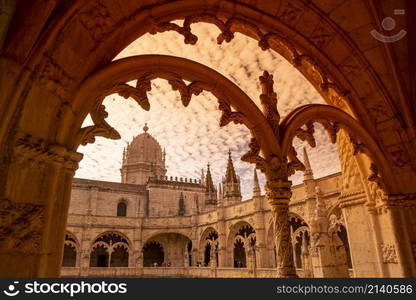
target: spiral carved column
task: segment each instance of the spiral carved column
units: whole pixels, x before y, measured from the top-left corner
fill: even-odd
[[[288,218],[289,208],[289,203],[291,195],[291,181],[283,180],[274,180],[272,181],[267,181],[266,186],[266,196],[271,208],[273,219],[273,227],[275,235],[274,239],[276,248],[277,273],[278,277],[288,278],[293,277],[297,277],[294,263],[293,252],[290,234],[289,217]]]

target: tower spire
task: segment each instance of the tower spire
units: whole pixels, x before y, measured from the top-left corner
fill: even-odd
[[[305,146],[303,149],[304,155],[303,157],[305,169],[304,174],[304,181],[309,180],[314,180],[313,173],[311,166]]]
[[[206,192],[210,192],[215,191],[211,174],[210,169],[210,165],[208,162],[207,166],[206,181]]]
[[[225,180],[226,183],[238,183],[239,181],[236,175],[231,155],[231,150],[229,150],[229,155],[227,165]]]
[[[257,174],[256,169],[257,168],[254,168],[254,172],[253,185],[253,198],[255,197],[259,197],[261,196],[261,192],[260,188]]]
[[[229,150],[228,155],[228,159],[226,172],[222,182],[223,194],[223,200],[226,205],[242,201],[240,182],[239,176],[237,176],[234,168],[231,154],[231,150]]]
[[[217,192],[214,186],[210,170],[210,166],[208,162],[207,166],[206,181],[206,188],[205,192],[206,198],[206,203],[208,204],[212,204],[216,205],[217,203]]]

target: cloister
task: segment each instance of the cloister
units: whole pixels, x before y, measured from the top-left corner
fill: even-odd
[[[83,156],[77,150],[79,146],[94,142],[97,136],[113,139],[121,138],[117,130],[106,122],[107,114],[102,103],[106,96],[114,94],[137,101],[138,109],[151,110],[152,104],[147,96],[153,79],[165,79],[178,94],[185,108],[202,91],[210,92],[217,99],[221,126],[242,124],[248,128],[252,137],[248,152],[241,158],[266,176],[265,195],[272,222],[267,230],[265,248],[273,259],[260,263],[275,269],[274,277],[296,277],[296,267],[302,267],[302,244],[319,242],[326,221],[320,211],[309,225],[311,234],[307,235],[301,222],[294,233],[299,242],[292,244],[289,205],[292,194],[290,176],[297,170],[306,170],[292,145],[295,137],[315,147],[314,124],[319,123],[326,129],[332,142],[338,146],[343,174],[354,167],[357,172],[356,180],[362,184],[365,213],[358,213],[354,220],[368,220],[374,230],[375,252],[380,262],[377,277],[416,277],[416,175],[415,84],[416,2],[409,0],[390,1],[294,0],[265,1],[191,0],[164,1],[112,0],[77,1],[3,1],[0,17],[0,173],[0,276],[5,277],[58,277],[62,266],[77,266],[83,258],[93,267],[129,267],[138,262],[146,267],[161,260],[162,252],[172,264],[185,265],[193,261],[221,267],[251,267],[255,260],[253,255],[258,233],[250,223],[238,223],[227,237],[208,227],[196,246],[188,234],[181,232],[163,232],[142,238],[140,249],[133,247],[134,240],[118,232],[102,232],[94,238],[86,256],[80,251],[78,238],[66,230],[71,187],[76,169]],[[219,28],[218,43],[232,43],[237,33],[256,39],[261,50],[272,50],[283,56],[314,86],[327,104],[302,105],[281,119],[271,69],[259,74],[261,108],[237,85],[217,71],[197,62],[181,57],[153,54],[114,59],[129,44],[147,33],[156,34],[171,30],[183,36],[184,43],[193,45],[199,42],[190,25],[209,22]],[[395,8],[405,8],[407,15],[397,20],[397,25],[407,29],[407,36],[394,43],[384,43],[370,37],[371,28],[386,33],[380,21]],[[346,217],[353,215],[358,195],[346,189],[340,197],[340,209]],[[169,251],[168,244],[172,238],[184,245],[180,252]],[[94,125],[81,127],[88,114],[92,118]],[[148,248],[159,250],[159,256],[149,256]]]

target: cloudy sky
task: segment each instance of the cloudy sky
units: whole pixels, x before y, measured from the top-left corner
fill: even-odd
[[[206,168],[206,164],[210,162],[214,183],[218,184],[225,172],[228,150],[231,149],[236,170],[242,181],[243,199],[250,199],[252,189],[253,166],[241,161],[240,157],[248,150],[249,132],[243,125],[230,124],[222,128],[219,127],[220,112],[217,108],[217,101],[210,93],[204,92],[198,96],[194,96],[189,106],[185,109],[181,104],[178,92],[172,90],[165,80],[152,80],[152,91],[148,93],[151,106],[150,112],[143,111],[134,100],[121,98],[117,95],[111,95],[105,99],[104,104],[109,114],[107,120],[122,136],[121,140],[109,140],[98,137],[95,143],[81,147],[77,150],[85,154],[75,177],[119,182],[122,151],[126,144],[143,131],[144,122],[148,123],[149,131],[167,151],[167,176],[174,176],[192,178],[200,178],[201,168]],[[324,103],[322,98],[303,76],[283,58],[275,52],[262,50],[257,46],[257,41],[239,34],[229,44],[217,45],[216,38],[219,32],[215,26],[206,24],[194,24],[191,29],[200,38],[195,46],[184,45],[182,36],[174,32],[167,32],[154,35],[147,34],[134,42],[120,53],[116,58],[145,54],[163,54],[183,57],[202,63],[219,72],[234,82],[260,107],[259,95],[261,91],[258,78],[265,69],[274,75],[275,89],[279,96],[278,108],[282,118],[298,106],[311,103]],[[306,146],[314,173],[316,179],[340,170],[336,147],[330,143],[325,132],[319,126],[315,126],[318,146],[312,150],[307,144],[295,139],[294,144],[302,160],[303,154],[302,147]],[[303,174],[298,172],[291,178],[294,184],[302,183]],[[91,120],[87,118],[83,125],[90,124]],[[264,184],[264,178],[261,174],[260,179]]]

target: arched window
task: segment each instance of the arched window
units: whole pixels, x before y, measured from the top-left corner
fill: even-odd
[[[65,235],[64,248],[63,258],[62,262],[62,266],[67,267],[74,267],[76,266],[77,256],[77,252],[78,244],[75,237],[71,234],[70,233],[66,233]]]
[[[76,254],[76,249],[73,244],[72,244],[69,243],[64,245],[64,252],[63,257],[62,266],[67,267],[75,267],[76,265],[76,258],[77,252]]]
[[[127,212],[127,206],[125,202],[119,202],[117,206],[117,216],[126,216]]]

